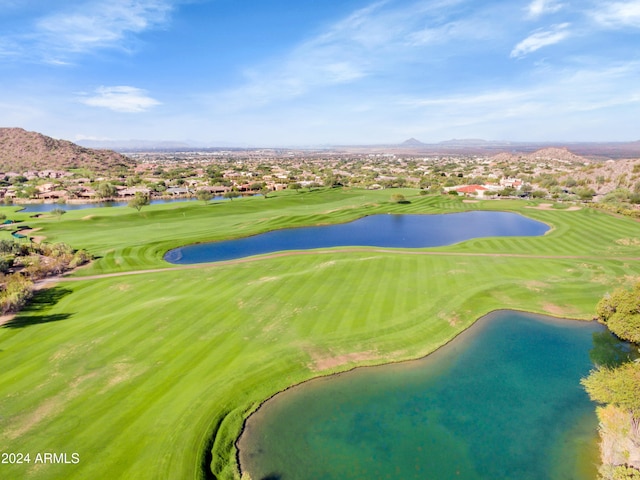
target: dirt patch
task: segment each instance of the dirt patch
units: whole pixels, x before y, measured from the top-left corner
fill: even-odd
[[[318,264],[318,268],[325,268],[333,266],[337,263],[336,262],[332,260],[332,261],[325,262],[319,265]]]
[[[533,280],[535,281],[530,281],[525,283],[525,287],[530,290],[535,292],[539,292],[548,287],[548,284],[547,284],[543,282],[537,281]]]
[[[479,200],[472,200],[466,199],[461,201],[463,202],[461,203],[469,203],[467,204],[479,203]]]
[[[106,386],[98,393],[102,394],[108,391],[112,388],[122,383],[130,380],[140,375],[145,370],[134,371],[134,367],[130,363],[126,362],[121,362],[113,365],[114,373],[108,380]]]
[[[30,235],[30,234],[41,230],[41,228],[34,228],[32,229],[23,229],[19,230],[20,233],[26,235]]]
[[[97,377],[97,372],[93,372],[88,374],[77,377],[69,383],[69,387],[73,390],[77,389],[80,385],[86,381],[91,379]]]
[[[570,316],[575,313],[575,309],[570,307],[564,307],[560,306],[550,303],[545,303],[542,307],[544,311],[552,315],[560,317]]]
[[[95,217],[95,215],[89,215],[82,217],[81,220],[89,220]]]
[[[4,315],[0,316],[0,326],[1,326],[9,322],[15,318],[15,314],[7,314],[9,315]]]
[[[322,353],[320,352],[309,352],[311,357],[310,370],[318,372],[333,369],[344,365],[377,359],[379,358],[379,354],[374,351],[363,351],[361,352],[350,353],[339,355],[333,355],[329,352]]]
[[[23,235],[29,236],[33,242],[37,243],[41,243],[45,238],[46,240],[46,236],[40,235],[36,235],[32,236],[32,234],[41,230],[41,228],[37,228],[33,229],[26,229],[20,230],[17,232]]]
[[[249,282],[248,285],[260,284],[278,280],[280,279],[280,277],[268,276],[266,277],[262,277],[259,279],[255,281]]]
[[[640,239],[636,238],[622,238],[624,239],[619,239],[615,241],[616,244],[626,246],[640,246]]]
[[[39,424],[40,422],[58,412],[62,409],[64,402],[56,398],[51,398],[46,400],[32,412],[24,414],[13,420],[11,422],[15,427],[5,432],[6,437],[11,440],[14,440],[22,436],[27,433]]]

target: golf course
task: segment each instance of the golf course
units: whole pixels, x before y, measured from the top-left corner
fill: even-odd
[[[590,321],[601,296],[640,277],[640,222],[585,207],[549,206],[526,200],[482,200],[466,203],[461,196],[421,195],[414,189],[394,189],[408,201],[392,203],[390,190],[373,191],[342,188],[321,188],[310,191],[284,191],[268,195],[208,203],[199,201],[144,206],[139,212],[127,207],[74,210],[61,215],[44,214],[34,218],[13,206],[0,207],[7,218],[28,226],[31,235],[50,243],[65,242],[75,249],[86,249],[96,260],[36,292],[30,304],[0,329],[0,452],[29,455],[30,462],[0,464],[0,478],[59,479],[234,479],[240,477],[235,443],[247,417],[272,395],[312,378],[350,369],[422,357],[447,343],[481,317],[494,310],[509,309]],[[550,226],[543,236],[478,238],[442,247],[422,248],[339,247],[273,253],[226,261],[177,266],[162,259],[167,251],[186,245],[249,236],[280,229],[344,223],[376,214],[438,214],[474,211],[511,211]],[[38,453],[66,454],[67,463],[35,462]],[[12,239],[10,229],[0,231],[0,239]]]

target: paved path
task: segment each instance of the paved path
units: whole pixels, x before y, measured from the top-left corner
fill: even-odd
[[[400,255],[480,257],[511,258],[563,259],[578,260],[605,260],[640,261],[640,257],[602,256],[576,255],[545,255],[501,253],[442,252],[379,249],[375,248],[352,248],[348,249],[316,250],[280,252],[258,256],[223,261],[174,266],[172,267],[138,270],[91,275],[72,277],[53,277],[43,280],[42,283],[51,284],[61,282],[71,282],[134,275],[207,268],[255,262],[269,259],[302,255],[323,255],[341,253],[382,253]]]
[[[640,257],[597,256],[577,255],[540,255],[505,253],[483,253],[449,252],[418,251],[406,250],[396,250],[373,248],[352,248],[348,249],[317,250],[301,251],[287,251],[258,256],[216,262],[181,265],[171,267],[139,270],[109,273],[74,277],[62,276],[49,277],[35,282],[35,290],[51,287],[62,282],[75,282],[133,275],[147,274],[224,266],[254,262],[276,258],[301,255],[323,255],[341,253],[382,253],[400,255],[480,257],[511,258],[565,259],[576,260],[587,260],[602,259],[629,261],[640,261]],[[15,315],[0,316],[0,326],[11,320]]]

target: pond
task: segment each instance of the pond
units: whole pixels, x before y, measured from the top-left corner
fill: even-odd
[[[46,213],[58,208],[62,209],[66,211],[105,207],[118,207],[127,206],[128,201],[111,201],[109,202],[73,203],[48,203],[26,204],[15,204],[15,206],[22,206],[21,212],[30,213]],[[151,200],[150,204],[160,204],[195,201],[195,198],[177,198],[175,199],[155,199]],[[223,197],[216,197],[211,200],[223,200]]]
[[[486,211],[474,211],[461,213],[430,215],[373,215],[345,224],[277,230],[253,236],[224,241],[191,245],[171,250],[164,257],[166,261],[176,264],[188,264],[228,260],[280,251],[349,246],[360,246],[398,248],[422,248],[448,245],[475,238],[499,236],[534,236],[543,235],[549,230],[549,226],[515,213]]]
[[[617,356],[624,348],[598,323],[562,320],[510,311],[500,311],[483,318],[446,346],[420,360],[376,367],[361,368],[342,374],[312,380],[276,395],[249,418],[238,444],[241,469],[255,480],[362,479],[448,479],[483,480],[506,478],[522,480],[557,479],[591,480],[597,476],[598,456],[595,409],[579,382],[593,367],[591,358],[606,358],[612,351]]]

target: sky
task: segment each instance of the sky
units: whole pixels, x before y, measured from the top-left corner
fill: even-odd
[[[542,142],[575,141],[640,141],[640,0],[295,0],[0,0],[0,127],[19,127],[63,139],[188,141],[221,146],[307,146],[399,143],[412,137],[429,144],[454,138]]]

